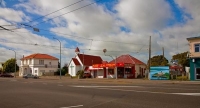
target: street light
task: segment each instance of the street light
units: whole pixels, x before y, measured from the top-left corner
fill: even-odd
[[[116,55],[115,64],[116,75],[116,79],[118,79],[117,67],[117,63],[116,62],[117,57]],[[107,51],[107,49],[103,49],[104,54],[105,56],[109,56],[113,59],[114,59],[111,55],[107,55],[105,54]]]
[[[17,62],[16,57],[16,51],[14,50],[10,49],[8,50],[14,51],[15,55],[15,72],[14,75],[16,79],[16,60]]]
[[[55,39],[59,41],[60,45],[60,80],[61,78],[61,44],[60,40],[56,39],[58,38],[53,37],[53,39]]]

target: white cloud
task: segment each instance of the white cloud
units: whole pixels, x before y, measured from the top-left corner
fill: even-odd
[[[120,18],[130,27],[131,27],[132,31],[137,32],[151,31],[155,30],[159,30],[163,29],[166,25],[167,20],[170,18],[172,18],[170,10],[170,6],[168,4],[165,0],[122,0],[116,7],[116,9]]]
[[[7,8],[0,8],[0,19],[7,19],[5,20],[9,21],[13,22],[11,21],[18,22],[23,22],[25,20],[30,19],[21,11],[17,11],[13,9]]]

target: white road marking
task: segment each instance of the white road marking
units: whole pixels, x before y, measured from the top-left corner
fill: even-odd
[[[15,80],[9,80],[12,81],[18,81],[14,79]]]
[[[59,107],[62,108],[73,108],[82,107],[84,105],[75,105],[77,106],[73,106],[63,107]]]
[[[76,87],[89,88],[100,88],[111,87],[109,88],[114,87],[112,88],[121,87],[125,87],[129,88],[134,87],[141,87],[139,86],[73,86],[71,87]]]
[[[185,95],[196,96],[200,96],[200,93],[170,93],[172,94],[181,95]]]
[[[200,93],[175,93],[161,92],[146,91],[141,90],[143,91],[135,90],[131,90],[119,89],[115,89],[112,87],[141,87],[139,86],[71,86],[73,87],[88,88],[102,89],[107,90],[121,91],[128,92],[132,92],[147,93],[162,94],[166,94],[181,95],[196,96],[200,96]]]

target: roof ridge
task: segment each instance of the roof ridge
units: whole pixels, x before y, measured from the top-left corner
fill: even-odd
[[[40,53],[36,53],[33,57],[33,58],[37,55]]]
[[[128,56],[135,65],[136,63],[135,62],[132,58],[132,56],[131,56],[128,54],[127,53]]]

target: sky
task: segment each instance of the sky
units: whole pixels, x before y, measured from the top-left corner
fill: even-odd
[[[128,54],[139,59],[145,63],[147,63],[149,56],[149,40],[151,35],[151,57],[158,55],[162,55],[162,48],[164,48],[165,56],[170,62],[173,55],[184,52],[189,51],[189,47],[186,38],[200,36],[200,10],[200,0],[53,0],[0,0],[0,25],[8,30],[0,28],[0,62],[4,62],[9,59],[15,57],[15,50],[18,63],[20,66],[20,59],[24,56],[36,53],[42,53],[51,55],[60,58],[60,42],[61,44],[62,65],[70,62],[71,58],[75,56],[75,48],[79,46],[80,53],[101,56],[103,60],[109,61],[113,58],[104,55],[103,49],[107,49],[106,55],[110,55],[114,58],[124,54]],[[35,28],[40,31],[34,31]]]

